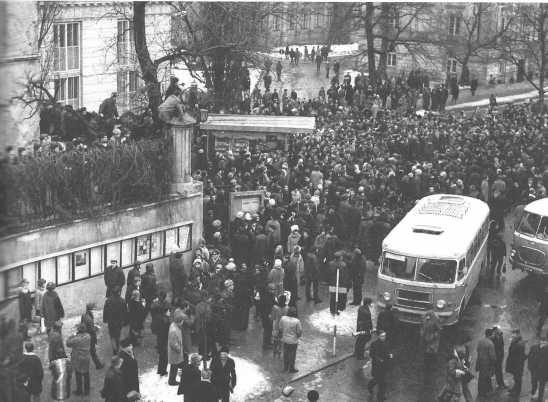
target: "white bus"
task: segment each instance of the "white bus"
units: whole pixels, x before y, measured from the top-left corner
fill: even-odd
[[[393,229],[383,241],[381,261],[378,272],[378,303],[381,308],[391,303],[399,321],[413,323],[420,323],[425,313],[430,310],[434,310],[444,325],[456,324],[464,310],[479,279],[480,274],[487,261],[487,244],[489,228],[489,209],[486,203],[478,199],[457,195],[436,194],[421,199],[413,208]]]

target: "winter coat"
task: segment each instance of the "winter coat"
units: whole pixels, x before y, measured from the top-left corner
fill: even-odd
[[[42,299],[42,303],[41,312],[44,318],[46,328],[51,328],[56,321],[58,321],[64,317],[64,309],[60,299],[57,293],[53,290],[47,290]]]
[[[103,389],[101,391],[101,395],[105,400],[105,402],[121,402],[125,401],[126,394],[124,394],[123,389],[123,383],[122,376],[120,370],[110,367],[107,372],[105,376]]]
[[[180,327],[175,323],[171,323],[169,328],[168,337],[168,360],[169,364],[177,365],[185,361],[184,357],[183,342],[182,333]]]
[[[151,302],[155,297],[157,293],[157,282],[156,275],[153,273],[146,272],[142,277],[141,290],[142,296],[147,302]]]
[[[211,364],[212,378],[211,380],[215,387],[217,392],[217,396],[220,398],[229,393],[231,388],[233,389],[236,385],[237,379],[234,360],[232,358],[228,357],[226,361],[224,367],[219,358],[213,359]]]
[[[272,268],[268,276],[268,282],[269,284],[273,284],[275,287],[274,293],[276,296],[282,294],[283,292],[284,282],[284,278],[285,274],[282,268]]]
[[[301,240],[302,235],[297,232],[298,233],[292,233],[288,236],[286,248],[288,254],[292,254],[294,250],[295,246],[299,245]]]
[[[201,402],[199,391],[200,391],[201,380],[201,376],[200,369],[194,366],[188,364],[183,367],[181,375],[181,381],[178,388],[177,394],[182,395],[183,393],[185,402]]]
[[[477,347],[477,351],[476,370],[482,375],[488,376],[490,377],[494,374],[494,370],[496,362],[495,348],[493,343],[490,338],[484,337],[478,341]]]
[[[36,312],[36,314],[41,316],[42,314],[41,312],[43,295],[45,294],[46,290],[37,288],[34,293],[34,305]]]
[[[121,267],[109,265],[105,268],[104,277],[104,282],[107,288],[107,297],[111,295],[111,293],[115,287],[119,287],[121,290],[125,283],[125,276],[123,271]]]
[[[385,376],[388,366],[388,362],[390,358],[388,349],[387,344],[379,339],[377,339],[371,344],[370,349],[370,355],[372,362],[372,374],[373,378]]]
[[[447,370],[446,375],[446,384],[445,389],[450,392],[457,395],[462,395],[462,383],[461,378],[457,376],[456,370],[460,370],[464,371],[465,369],[461,361],[457,357],[453,355],[448,362]]]
[[[128,322],[131,328],[134,329],[139,330],[143,329],[143,324],[146,312],[144,307],[140,301],[130,300],[128,304]]]
[[[24,354],[20,363],[19,364],[19,371],[24,374],[24,375],[28,381],[27,390],[32,395],[39,395],[42,391],[42,382],[44,373],[41,361],[39,357],[33,354]]]
[[[422,337],[424,344],[426,354],[427,353],[433,354],[438,352],[440,340],[440,335],[442,327],[436,315],[434,314],[430,315],[426,315],[424,320],[423,325],[421,329]]]
[[[63,339],[61,333],[57,331],[51,330],[48,336],[48,353],[49,361],[52,362],[60,358],[66,358],[66,354],[63,343]]]
[[[371,331],[373,327],[372,322],[371,310],[370,310],[369,306],[368,306],[363,305],[358,308],[357,319],[357,328],[356,326],[357,331]]]
[[[127,320],[127,308],[125,302],[120,296],[116,295],[108,298],[105,303],[103,311],[103,322],[108,324],[109,328],[113,329],[118,328],[122,328],[126,324]]]
[[[80,373],[89,373],[90,359],[90,354],[91,338],[88,333],[82,332],[84,333],[78,333],[69,337],[66,342],[66,345],[72,349],[71,354],[71,363],[75,372]]]
[[[320,279],[319,262],[318,258],[315,253],[311,252],[307,252],[305,256],[304,261],[304,275],[308,280],[313,281]]]
[[[138,364],[136,359],[122,350],[119,352],[118,356],[122,358],[123,362],[121,367],[121,371],[123,386],[124,395],[127,395],[130,391],[134,391],[139,392],[139,383]]]
[[[81,317],[81,324],[83,324],[86,328],[86,332],[90,335],[91,341],[91,345],[96,345],[97,343],[97,336],[93,313],[90,311],[86,311]]]
[[[525,342],[520,338],[512,340],[510,345],[506,362],[506,372],[514,375],[521,376],[523,373],[525,360],[528,358],[525,352]]]
[[[548,381],[548,345],[545,345],[539,349],[538,360],[538,370],[537,374],[540,381]]]
[[[28,289],[25,291],[21,290],[18,295],[19,301],[19,305],[20,319],[25,320],[32,321],[32,311],[33,307],[32,294]]]

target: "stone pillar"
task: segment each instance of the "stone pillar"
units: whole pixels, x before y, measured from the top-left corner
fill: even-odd
[[[170,127],[170,132],[172,137],[174,154],[173,156],[172,175],[173,175],[171,187],[172,193],[177,193],[186,194],[193,186],[191,167],[191,144],[194,127],[194,123],[187,123],[181,122],[179,123],[172,123]]]

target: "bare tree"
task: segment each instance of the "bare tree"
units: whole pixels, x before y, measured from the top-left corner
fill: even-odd
[[[429,31],[423,40],[427,43],[446,49],[449,55],[457,61],[462,67],[459,82],[464,83],[468,82],[468,65],[472,59],[477,58],[483,63],[487,63],[497,58],[498,54],[494,52],[500,40],[506,35],[513,20],[513,15],[509,15],[504,19],[498,21],[493,17],[497,15],[497,10],[500,6],[494,3],[475,3],[471,5],[464,5],[460,8],[446,10],[437,14],[438,24],[434,25],[435,30]]]
[[[531,4],[527,4],[523,3],[515,6],[512,11],[515,16],[509,28],[501,39],[498,45],[502,58],[516,66],[518,70],[525,69],[524,61],[527,60],[529,67],[527,73],[521,71],[527,80],[538,92],[539,104],[543,105],[544,101],[544,84],[547,71],[548,49],[547,42],[548,20],[548,4],[543,3]],[[538,72],[538,80],[535,79],[533,72]]]
[[[372,81],[385,76],[388,54],[395,50],[397,46],[404,46],[410,53],[418,49],[415,45],[421,42],[417,38],[414,26],[427,15],[433,5],[424,3],[407,3],[368,2],[364,3],[352,3],[351,7],[355,10],[352,15],[359,21],[359,26],[363,27],[365,33],[366,47],[364,52],[367,56],[369,77]]]

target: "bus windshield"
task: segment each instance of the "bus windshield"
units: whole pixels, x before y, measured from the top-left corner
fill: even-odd
[[[457,263],[455,260],[445,260],[421,258],[410,257],[393,254],[386,252],[384,258],[381,272],[386,275],[397,278],[414,281],[433,283],[440,283],[449,284],[455,282]]]

